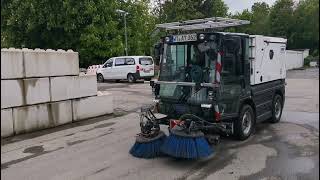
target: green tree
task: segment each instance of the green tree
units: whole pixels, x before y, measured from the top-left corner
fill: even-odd
[[[246,9],[239,13],[239,12],[232,16],[231,14],[232,19],[233,18],[250,21],[250,25],[243,26],[236,28],[235,28],[231,31],[236,31],[251,34],[257,34],[266,35],[268,31],[268,27],[269,7],[265,2],[259,3],[261,2],[258,2],[253,4],[250,11]]]
[[[122,54],[123,45],[121,39],[122,35],[118,33],[118,28],[117,30],[118,22],[116,19],[117,15],[114,9],[116,9],[116,2],[103,0],[89,1],[65,0],[64,5],[66,13],[66,22],[64,26],[66,31],[71,34],[70,40],[71,46],[76,48],[77,51],[79,51],[80,59],[80,66],[85,67],[91,64],[101,63],[109,57]]]
[[[229,17],[237,19],[246,20],[250,21],[251,24],[250,25],[246,25],[238,27],[232,28],[227,29],[226,31],[233,32],[240,32],[244,33],[251,34],[252,30],[252,25],[253,27],[251,20],[252,22],[252,16],[253,16],[251,12],[247,9],[243,10],[240,14],[238,11],[235,15],[229,15]]]
[[[128,45],[128,51],[130,55],[142,55],[140,54],[150,55],[150,48],[153,42],[150,38],[151,33],[155,26],[155,17],[149,13],[148,5],[147,1],[134,1],[131,0],[127,1],[123,1],[119,3],[120,9],[124,10],[130,13],[126,16],[127,20]],[[119,32],[123,38],[123,44],[124,42],[124,32],[125,34],[124,25],[124,18],[119,16],[119,23],[118,29],[122,30]]]
[[[124,37],[123,18],[116,13],[114,9],[122,8],[130,13],[128,17],[129,43],[130,50],[128,54],[147,54],[151,51],[147,47],[151,44],[148,35],[150,30],[154,25],[153,18],[149,17],[148,4],[147,0],[139,1],[96,0],[57,0],[53,1],[49,0],[13,0],[9,1],[1,1],[1,37],[2,47],[14,47],[18,48],[25,47],[31,48],[72,49],[79,52],[80,60],[80,67],[86,67],[92,64],[101,63],[112,56],[124,55]]]
[[[295,11],[294,12],[293,18],[294,20],[293,31],[289,42],[292,46],[292,48],[310,48],[313,53],[314,51],[314,55],[318,55],[319,51],[319,1],[317,0],[301,0],[298,5]]]
[[[293,26],[292,25],[294,21],[293,18],[293,4],[294,6],[293,0],[279,0],[275,2],[275,3],[272,7],[270,13],[268,23],[269,32],[268,34],[273,36],[290,38],[289,37],[291,36]]]
[[[160,17],[165,19],[165,22],[169,22],[185,20],[200,18],[210,17],[217,16],[223,17],[227,16],[228,8],[222,0],[203,0],[205,1],[199,0],[174,0],[170,1],[165,1],[165,4],[163,4],[163,17]]]
[[[251,8],[252,15],[251,22],[251,33],[254,34],[267,34],[268,32],[268,20],[270,9],[268,5],[264,2],[257,2],[256,4],[255,2]]]
[[[221,0],[206,0],[201,2],[200,1],[200,5],[198,11],[202,13],[204,17],[226,17],[228,12],[228,8],[226,4]]]

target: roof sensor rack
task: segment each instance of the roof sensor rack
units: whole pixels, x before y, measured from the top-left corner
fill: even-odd
[[[216,29],[239,26],[243,25],[250,24],[250,21],[227,18],[217,17],[210,17],[212,18],[197,19],[184,21],[168,23],[161,24],[157,24],[156,27],[161,29],[165,29],[167,31],[173,30],[186,31],[199,30]]]

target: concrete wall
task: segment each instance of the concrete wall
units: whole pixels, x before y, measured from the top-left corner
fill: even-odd
[[[50,91],[49,78],[32,78],[28,79],[23,79],[23,95],[25,98],[25,104],[23,105],[28,105],[40,103],[49,102],[50,100]]]
[[[23,95],[22,89],[23,85],[23,81],[19,80],[1,80],[1,109],[4,108],[19,106],[20,106],[24,105],[25,99]]]
[[[303,67],[304,63],[304,56],[303,51],[296,51],[290,50],[286,50],[286,60],[285,58],[286,64],[286,69],[288,70],[296,68],[300,68]]]
[[[89,76],[74,76],[54,77],[50,78],[51,88],[51,101],[57,101],[61,100],[78,98],[97,95],[97,82],[96,77],[95,75],[91,75]]]
[[[83,119],[86,119],[92,117],[100,116],[105,114],[109,114],[113,112],[113,96],[110,94],[105,94],[107,95],[89,97],[85,98],[77,99],[72,100],[73,112],[73,120],[76,121]]]
[[[50,100],[49,85],[49,78],[31,78],[27,79],[7,80],[1,80],[1,108],[6,108],[27,105],[42,103],[51,101]]]
[[[71,100],[65,101],[50,103],[19,107],[13,108],[13,112],[14,128],[16,134],[19,134],[47,128],[55,126],[72,122],[72,111]]]
[[[309,52],[310,50],[309,49],[305,49],[303,52],[303,57],[305,58],[309,56]]]
[[[49,49],[45,51],[43,50],[37,49],[33,51],[28,50],[24,50],[25,77],[39,77],[56,76],[75,75],[79,75],[79,64],[78,53],[70,50],[66,51],[62,50],[55,51]]]
[[[8,109],[1,109],[1,137],[6,137],[10,136],[14,134],[13,121],[13,116],[12,109],[10,108]]]
[[[12,48],[8,49],[1,49],[1,137],[7,137],[16,134],[20,134],[57,126],[75,121],[111,113],[113,112],[113,99],[111,95],[97,96],[97,81],[95,75],[83,76],[79,76],[79,61],[77,52],[60,50],[56,51],[52,50],[30,49],[17,49]]]
[[[58,76],[75,75],[79,75],[79,62],[78,53],[71,50],[66,51],[62,50],[57,50],[57,51],[49,49],[48,50],[36,49],[34,50],[25,48],[21,50],[13,48],[5,49],[1,49],[1,79],[15,79],[20,78],[41,77]]]
[[[1,49],[1,79],[6,79],[23,78],[24,76],[23,57],[22,50],[18,49],[11,48],[9,49]]]

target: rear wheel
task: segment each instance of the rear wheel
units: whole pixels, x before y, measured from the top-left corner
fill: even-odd
[[[102,74],[97,74],[97,81],[102,83],[103,81],[104,83],[104,78]]]
[[[128,74],[127,77],[127,79],[129,83],[133,83],[136,82],[136,79],[133,74]]]
[[[277,94],[276,94],[273,100],[272,107],[272,118],[270,120],[271,123],[276,123],[280,121],[282,113],[283,107],[283,101],[281,96]]]
[[[249,138],[253,131],[255,123],[255,116],[252,107],[249,105],[244,105],[241,110],[240,112],[239,119],[235,120],[234,125],[234,133],[235,137],[239,140],[245,140],[248,138]]]

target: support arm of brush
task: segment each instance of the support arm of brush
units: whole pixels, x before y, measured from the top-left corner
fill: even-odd
[[[201,130],[212,131],[219,133],[223,133],[227,135],[233,134],[233,130],[231,127],[231,129],[226,128],[226,124],[231,126],[232,127],[232,124],[230,123],[215,123],[213,124],[207,125],[199,127],[197,127]]]
[[[146,137],[141,134],[140,133],[137,137],[136,135],[136,142],[143,143],[148,143],[164,137],[165,135],[165,133],[161,131],[159,131],[159,134],[158,132],[157,136],[150,138],[151,137]]]
[[[170,133],[180,136],[185,137],[189,137],[193,138],[200,137],[205,136],[203,135],[205,134],[200,131],[191,132],[187,133],[184,131],[172,129],[171,128]]]

